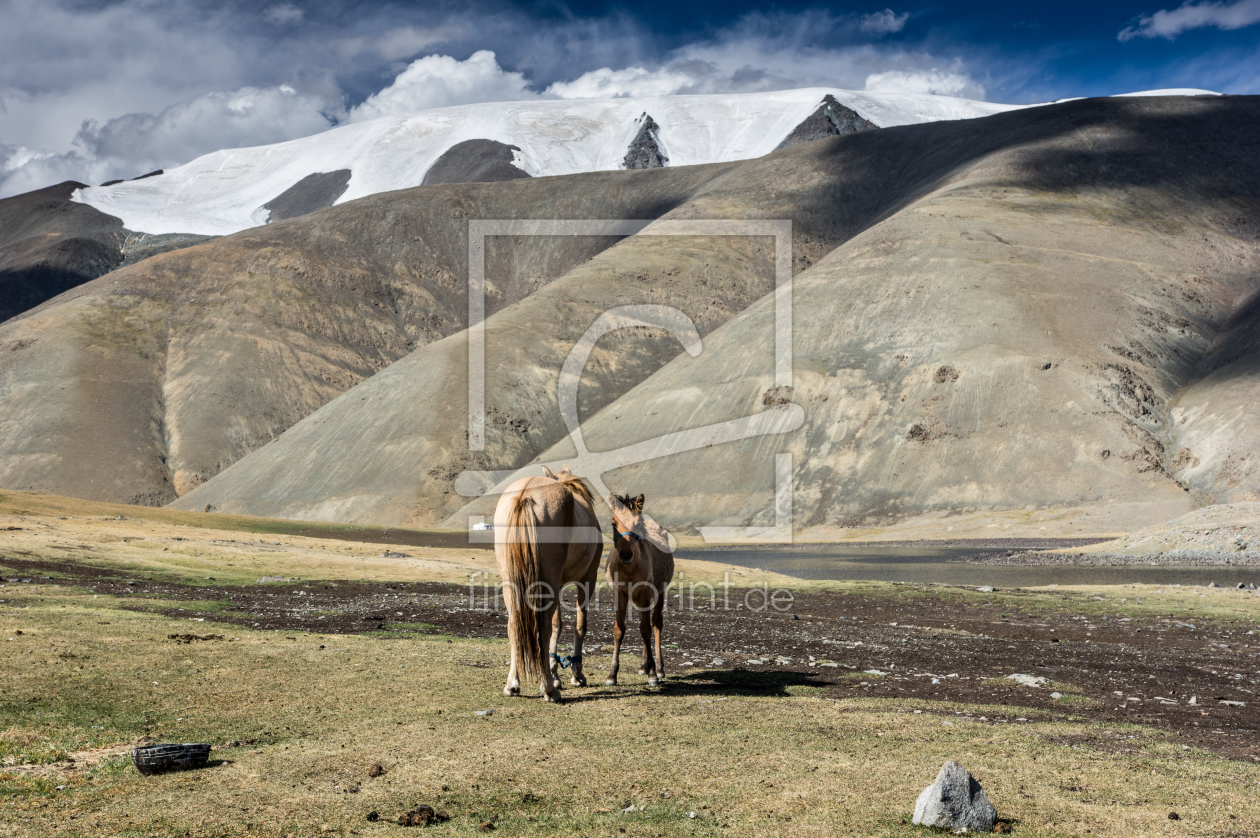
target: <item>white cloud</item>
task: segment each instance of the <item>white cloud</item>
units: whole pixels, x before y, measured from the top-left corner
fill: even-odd
[[[882,11],[862,16],[859,27],[863,31],[874,34],[889,34],[899,32],[903,29],[909,17],[909,13],[905,12],[898,14],[889,8]]]
[[[304,17],[303,10],[291,3],[286,2],[270,6],[261,15],[266,22],[276,25],[284,25],[300,23]]]
[[[941,71],[934,68],[926,71],[907,71],[897,70],[871,74],[866,78],[864,87],[867,91],[883,93],[931,94],[976,99],[984,99],[985,89],[968,75],[962,73]]]
[[[332,122],[324,115],[325,101],[316,97],[301,95],[288,85],[264,89],[244,88],[231,93],[213,92],[167,108],[156,114],[131,113],[100,123],[90,120],[82,124],[69,151],[59,153],[35,150],[21,146],[0,146],[0,194],[16,194],[70,179],[95,184],[109,178],[132,177],[160,168],[169,168],[215,150],[268,144],[315,134],[328,128]]]
[[[1183,32],[1192,29],[1210,27],[1226,30],[1243,28],[1260,22],[1260,0],[1239,0],[1233,3],[1213,2],[1186,3],[1174,10],[1160,10],[1151,15],[1142,15],[1135,25],[1126,28],[1119,33],[1118,38],[1122,43],[1138,37],[1154,38],[1161,37],[1171,40]]]
[[[429,55],[412,62],[391,84],[351,110],[347,120],[353,122],[433,108],[479,102],[506,101],[533,98],[538,95],[529,89],[527,80],[521,73],[505,71],[498,65],[494,51],[482,50],[474,53],[465,61],[442,55]]]
[[[984,95],[974,70],[951,55],[869,40],[905,25],[906,14],[887,9],[865,18],[867,43],[855,43],[864,19],[819,11],[754,13],[682,47],[662,51],[649,28],[629,15],[542,21],[510,5],[488,7],[479,0],[458,7],[365,0],[349,16],[335,4],[285,0],[250,4],[173,0],[0,0],[0,197],[71,178],[93,183],[178,165],[216,148],[274,142],[326,129],[333,120],[355,120],[455,104],[551,97],[604,97],[764,91],[807,86],[863,87],[864,81],[973,96]]]
[[[642,67],[631,67],[616,71],[606,67],[588,72],[570,82],[556,82],[546,89],[546,94],[563,99],[578,99],[659,96],[672,94],[694,85],[697,80],[686,73],[667,69],[650,71]]]

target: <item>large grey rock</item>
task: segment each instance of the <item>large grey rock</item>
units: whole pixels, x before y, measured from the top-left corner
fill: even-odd
[[[953,761],[946,761],[940,770],[934,783],[925,789],[918,797],[912,822],[917,825],[951,829],[966,828],[973,831],[990,831],[997,820],[997,813],[978,783],[967,769]]]

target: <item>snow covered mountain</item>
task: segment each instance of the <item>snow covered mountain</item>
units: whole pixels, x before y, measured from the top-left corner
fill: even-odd
[[[229,234],[283,217],[265,206],[311,175],[330,175],[313,184],[330,205],[381,192],[421,185],[433,164],[456,143],[487,139],[515,147],[513,163],[526,175],[538,177],[627,168],[626,157],[637,136],[650,133],[669,167],[757,158],[774,150],[831,97],[875,128],[986,116],[1021,107],[931,95],[870,93],[818,88],[763,93],[474,104],[433,110],[345,125],[314,136],[268,146],[214,152],[157,176],[79,190],[74,199],[121,219],[128,230],[150,233]]]

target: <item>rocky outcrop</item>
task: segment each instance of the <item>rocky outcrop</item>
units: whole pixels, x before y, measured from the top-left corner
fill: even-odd
[[[352,174],[350,169],[341,169],[331,172],[310,174],[300,180],[275,198],[263,205],[263,209],[270,210],[269,223],[286,219],[295,218],[333,206],[337,199],[345,192]]]
[[[193,234],[165,234],[153,235],[141,233],[128,233],[123,246],[123,260],[118,268],[127,267],[150,257],[206,242],[219,237]]]
[[[836,100],[833,95],[827,94],[816,110],[796,127],[776,148],[776,150],[815,140],[875,129],[879,127]]]
[[[528,173],[514,164],[515,154],[520,151],[519,147],[487,139],[474,139],[458,143],[445,151],[424,175],[423,185],[492,182],[501,182],[530,177]]]
[[[85,184],[68,181],[51,187],[0,200],[0,322],[21,314],[66,291],[113,270],[123,259],[122,246],[126,233],[120,220],[91,207],[71,201],[70,195]]]
[[[623,162],[626,169],[647,169],[664,167],[669,161],[661,146],[659,138],[660,126],[645,112],[640,118],[640,126],[625,155]]]

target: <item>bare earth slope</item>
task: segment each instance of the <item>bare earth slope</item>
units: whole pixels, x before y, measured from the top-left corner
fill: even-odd
[[[774,454],[792,453],[794,527],[816,533],[957,514],[1057,507],[1087,511],[1078,526],[1111,531],[1156,523],[1188,511],[1201,502],[1255,492],[1257,367],[1254,322],[1239,314],[1260,288],[1260,143],[1260,99],[1205,101],[1173,98],[1079,102],[974,121],[887,130],[826,142],[830,160],[815,165],[846,169],[865,147],[897,140],[907,167],[935,159],[943,176],[939,188],[848,242],[794,281],[794,391],[770,393],[773,305],[767,298],[710,336],[699,358],[680,357],[583,426],[588,447],[601,451],[765,409],[765,402],[788,399],[805,409],[805,425],[793,434],[734,443],[627,468],[608,479],[614,491],[645,492],[654,515],[673,526],[773,524]],[[1181,440],[1206,426],[1230,444],[1189,443],[1190,451],[1217,454],[1188,470]],[[1239,357],[1202,379],[1204,355],[1224,341]],[[574,452],[567,440],[540,457],[562,461]],[[452,525],[486,509],[480,501],[449,519]]]
[[[123,259],[122,248],[126,232],[120,220],[91,207],[70,201],[71,192],[85,184],[69,181],[44,189],[0,200],[0,322],[7,320],[65,291],[114,269]]]
[[[653,217],[684,202],[705,182],[732,167],[732,163],[631,181],[617,172],[491,184],[424,187],[380,195],[147,259],[72,290],[0,328],[0,486],[51,492],[97,500],[165,504],[214,475],[349,388],[422,345],[464,329],[467,317],[467,218],[558,217]],[[492,243],[487,252],[487,311],[510,305],[611,244],[611,238],[567,238]]]
[[[555,384],[560,366],[580,333],[607,307],[643,300],[677,306],[697,320],[706,345],[698,359],[681,356],[672,337],[618,333],[603,339],[584,376],[584,404],[588,445],[599,451],[751,413],[786,398],[805,409],[807,423],[797,432],[680,455],[612,475],[615,488],[646,492],[653,513],[671,525],[770,523],[774,454],[793,453],[795,526],[819,530],[967,511],[1073,506],[1108,510],[1107,527],[1149,524],[1187,511],[1196,501],[1172,472],[1168,399],[1194,380],[1199,359],[1255,284],[1257,241],[1237,220],[1257,218],[1257,101],[1238,97],[1210,101],[1178,98],[1082,101],[977,120],[895,128],[804,144],[731,169],[667,218],[791,218],[795,225],[795,390],[772,392],[772,299],[767,297],[722,325],[739,300],[728,300],[720,317],[702,318],[712,290],[680,283],[669,268],[716,261],[755,270],[755,251],[730,244],[629,239],[487,322],[489,422],[485,454],[466,451],[465,335],[430,344],[321,410],[178,504],[285,517],[455,526],[488,507],[457,496],[452,481],[462,468],[506,468],[572,456],[556,406]],[[676,359],[636,387],[637,380],[671,357]]]

